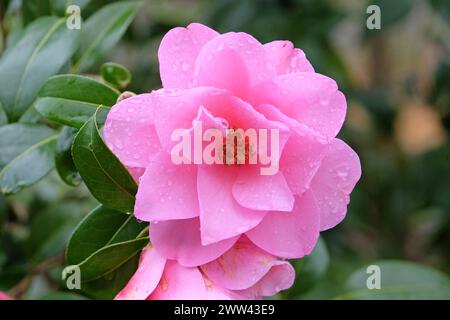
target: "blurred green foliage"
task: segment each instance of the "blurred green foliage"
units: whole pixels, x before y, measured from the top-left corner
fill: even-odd
[[[363,175],[352,195],[346,219],[334,229],[322,233],[322,238],[312,255],[294,263],[298,273],[295,286],[283,294],[279,298],[354,298],[349,292],[360,289],[355,282],[368,265],[383,260],[395,260],[404,262],[379,262],[390,270],[386,281],[401,281],[402,270],[410,270],[410,278],[428,279],[431,283],[447,281],[448,277],[428,267],[450,274],[450,147],[449,143],[450,115],[450,2],[445,0],[414,1],[304,0],[170,0],[146,0],[122,40],[106,57],[86,69],[86,73],[97,73],[102,63],[109,61],[120,63],[131,71],[132,79],[128,89],[137,93],[147,92],[161,86],[158,72],[157,49],[162,36],[171,28],[195,21],[204,23],[221,32],[242,31],[250,33],[262,42],[285,38],[304,50],[316,71],[336,79],[341,89],[346,95],[349,107],[346,123],[341,135],[357,152],[361,158]],[[61,254],[72,228],[96,203],[84,187],[72,188],[66,186],[52,173],[36,185],[6,198],[0,194],[0,290],[11,290],[22,298],[81,298],[73,294],[66,296],[58,279],[62,260],[48,268],[38,277],[32,272],[39,263]],[[38,6],[30,6],[31,1],[2,1],[0,14],[2,42],[0,50],[15,43],[26,25],[42,14],[61,14],[63,6],[43,6],[50,1],[40,1]],[[368,4],[378,4],[381,9],[381,30],[367,30],[366,25]],[[77,1],[83,5],[82,14],[85,19],[112,1]],[[38,227],[51,216],[48,233],[42,234]],[[403,297],[422,297],[407,291]],[[105,296],[100,287],[94,296]],[[406,279],[401,285],[409,289]],[[0,125],[3,118],[0,108]]]

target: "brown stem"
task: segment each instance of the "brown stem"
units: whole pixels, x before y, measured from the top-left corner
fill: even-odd
[[[41,273],[45,273],[51,269],[58,266],[62,264],[64,260],[64,254],[60,254],[56,256],[42,262],[34,267],[28,275],[24,278],[14,287],[8,293],[12,298],[16,299],[20,299],[27,291],[32,282],[33,277]]]

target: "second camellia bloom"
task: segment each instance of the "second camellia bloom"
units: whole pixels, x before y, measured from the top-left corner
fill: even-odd
[[[181,265],[175,260],[168,259],[160,254],[150,245],[143,250],[138,269],[125,288],[115,298],[119,300],[126,299],[172,300],[185,299],[191,300],[218,299],[252,299],[270,296],[290,287],[293,283],[295,275],[293,267],[287,261],[282,261],[258,248],[243,236],[226,254],[207,264],[195,267],[186,267]]]

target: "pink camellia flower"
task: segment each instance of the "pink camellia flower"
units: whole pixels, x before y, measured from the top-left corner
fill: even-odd
[[[138,269],[125,288],[117,295],[115,299],[140,300],[167,300],[246,299],[252,299],[270,296],[290,287],[294,281],[295,271],[288,262],[278,260],[273,256],[264,252],[243,236],[227,253],[208,264],[196,267],[184,267],[174,260],[167,259],[161,255],[150,245],[143,250]]]
[[[108,146],[131,172],[139,184],[134,213],[137,218],[152,223],[150,237],[155,250],[177,268],[204,265],[223,255],[244,235],[253,243],[271,255],[283,258],[300,258],[311,252],[321,231],[334,227],[345,218],[350,194],[361,175],[360,159],[352,149],[336,137],[344,121],[347,101],[334,80],[315,72],[302,51],[296,48],[288,41],[278,41],[262,44],[247,33],[230,33],[220,34],[203,25],[195,23],[185,28],[176,28],[169,31],[162,40],[159,50],[160,71],[163,89],[135,96],[119,102],[109,113],[104,128],[104,137]],[[278,131],[279,155],[273,158],[278,170],[273,174],[261,175],[261,165],[174,163],[171,157],[178,142],[173,140],[173,133],[182,128],[195,132],[197,122],[202,122],[203,130],[214,129],[224,132],[232,128]],[[250,149],[259,154],[261,150],[245,145],[245,157],[250,156]]]

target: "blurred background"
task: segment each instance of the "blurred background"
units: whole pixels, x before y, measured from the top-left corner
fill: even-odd
[[[145,0],[134,21],[121,41],[105,60],[117,62],[129,68],[133,76],[129,90],[140,93],[161,87],[158,70],[157,51],[161,38],[170,28],[196,22],[204,23],[221,32],[242,31],[250,33],[262,42],[283,39],[291,40],[296,46],[304,50],[316,71],[335,79],[348,99],[348,114],[341,136],[361,157],[363,175],[352,195],[347,217],[339,226],[321,234],[322,238],[312,257],[295,262],[299,277],[294,288],[278,298],[333,298],[341,293],[343,284],[352,272],[369,263],[381,260],[404,260],[421,263],[450,275],[450,148],[449,144],[450,112],[450,0],[398,0],[394,1],[326,0],[203,0],[181,0],[171,1]],[[54,173],[34,186],[6,199],[0,194],[0,290],[15,290],[24,298],[40,298],[60,288],[56,275],[60,275],[58,253],[62,251],[69,235],[82,216],[95,206],[95,202],[85,189],[66,187]],[[381,9],[381,30],[368,30],[366,26],[368,4],[378,4]],[[30,261],[54,263],[55,268],[30,278],[24,283]],[[87,16],[110,1],[95,0],[81,13]],[[23,13],[17,8],[17,26],[24,22]],[[38,231],[51,220],[50,232]],[[98,73],[99,64],[91,70]]]

